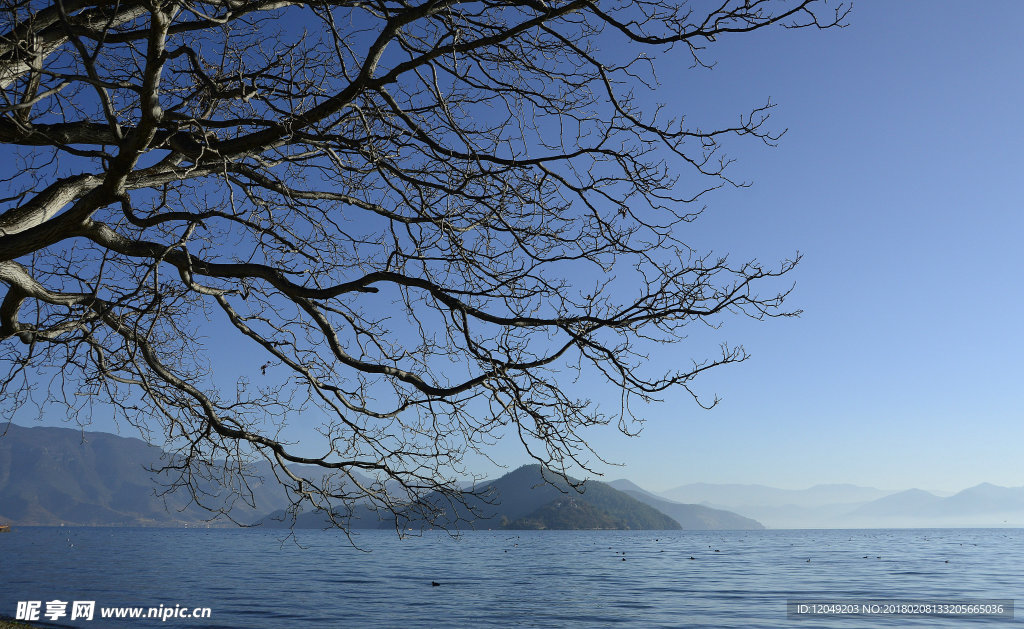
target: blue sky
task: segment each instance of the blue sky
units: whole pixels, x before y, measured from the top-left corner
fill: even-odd
[[[790,488],[845,482],[890,489],[919,488],[954,491],[982,482],[1024,486],[1024,367],[1024,277],[1020,257],[1024,235],[1024,131],[1023,40],[1024,3],[856,2],[847,27],[840,31],[774,31],[720,40],[710,57],[718,63],[713,72],[682,71],[676,76],[662,74],[661,100],[697,115],[735,115],[770,98],[776,104],[772,123],[789,130],[776,149],[737,144],[734,176],[754,182],[752,188],[716,194],[690,243],[743,257],[780,260],[799,250],[805,257],[791,277],[797,284],[789,304],[804,311],[800,318],[762,323],[731,320],[721,337],[744,345],[753,356],[748,362],[710,373],[696,384],[699,391],[724,398],[715,409],[705,412],[681,395],[645,409],[645,431],[632,440],[608,431],[591,440],[599,452],[623,467],[597,467],[609,478],[627,477],[655,491],[693,482],[757,483]],[[519,454],[501,447],[505,464],[514,465]],[[685,342],[668,356],[685,355],[692,343]]]
[[[802,318],[753,325],[735,320],[725,327],[726,337],[744,344],[753,356],[749,362],[711,374],[697,388],[724,397],[716,409],[704,412],[681,398],[648,409],[646,430],[638,439],[610,438],[598,449],[626,466],[603,470],[612,478],[624,476],[656,490],[691,482],[743,482],[796,488],[824,482],[849,482],[882,487],[957,490],[985,481],[1003,485],[1024,486],[1021,446],[1024,442],[1024,332],[1024,278],[1020,258],[1024,229],[1024,144],[1021,23],[1024,3],[857,2],[843,31],[763,33],[722,40],[715,71],[699,76],[696,91],[689,71],[674,84],[662,76],[668,94],[711,111],[771,100],[779,104],[772,120],[788,131],[778,148],[740,147],[736,174],[754,181],[754,188],[717,195],[702,224],[705,245],[771,261],[801,250],[805,258],[792,277],[798,283],[789,305],[805,310]]]
[[[746,346],[750,361],[708,374],[695,384],[700,393],[724,398],[717,408],[704,412],[683,393],[640,411],[647,421],[641,436],[629,439],[610,429],[589,433],[595,450],[622,467],[596,466],[610,478],[627,477],[655,491],[691,482],[740,482],[799,488],[821,483],[846,482],[895,489],[912,487],[954,491],[985,481],[1003,485],[1024,486],[1021,447],[1024,443],[1024,332],[1024,284],[1020,258],[1023,235],[1024,89],[1022,85],[1024,4],[1017,2],[856,2],[847,28],[836,31],[774,31],[723,38],[708,51],[715,71],[687,70],[686,63],[661,63],[658,99],[680,114],[728,123],[770,98],[776,104],[771,125],[789,130],[776,149],[749,142],[732,143],[733,175],[755,186],[712,194],[706,215],[684,237],[697,248],[772,262],[802,252],[803,261],[790,278],[797,283],[788,305],[804,310],[803,317],[762,323],[729,319],[718,337],[696,336],[651,358],[657,367],[671,368],[673,359],[700,355],[718,338]],[[497,461],[512,468],[527,461],[519,445],[508,439],[490,451]],[[501,470],[474,461],[477,471],[493,476]],[[112,430],[98,417],[94,429]],[[232,350],[216,360],[238,359]]]

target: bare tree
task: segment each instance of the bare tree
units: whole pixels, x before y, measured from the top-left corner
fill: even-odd
[[[0,141],[7,145],[0,203],[0,353],[4,411],[58,404],[81,421],[100,402],[175,454],[176,481],[204,500],[201,479],[213,478],[244,495],[247,463],[270,460],[296,503],[343,509],[360,501],[394,512],[428,489],[454,496],[467,452],[483,452],[495,437],[519,438],[531,457],[561,472],[592,464],[585,429],[613,422],[629,434],[637,425],[629,404],[689,386],[700,372],[746,358],[742,347],[728,347],[672,373],[649,373],[644,354],[659,344],[678,342],[685,327],[736,315],[760,318],[782,315],[786,291],[770,284],[797,261],[734,263],[681,242],[679,227],[699,216],[706,192],[733,184],[722,142],[739,135],[771,144],[779,137],[766,127],[771,103],[746,111],[734,126],[708,130],[684,121],[673,109],[647,106],[659,63],[710,67],[705,48],[718,39],[773,26],[825,28],[841,24],[849,8],[807,0],[639,1],[517,0],[3,0],[0,33]],[[259,364],[239,364],[235,390],[221,391],[207,353],[223,348],[228,330],[266,356]],[[621,408],[606,412],[586,397],[581,381],[621,389]],[[317,423],[322,443],[288,443],[286,420]],[[292,470],[302,463],[332,472],[319,479]]]

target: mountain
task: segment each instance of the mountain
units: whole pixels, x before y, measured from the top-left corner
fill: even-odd
[[[437,513],[433,520],[425,519],[416,507],[398,515],[400,528],[418,528],[435,526],[453,529],[614,529],[673,530],[681,528],[679,523],[658,510],[627,494],[598,481],[587,481],[579,492],[554,472],[542,469],[540,465],[526,465],[495,480],[484,483],[465,493],[462,501],[451,500],[436,493],[425,496],[417,507]],[[356,509],[352,527],[357,528],[395,527],[395,520],[380,521],[369,511]],[[325,528],[328,519],[321,513],[299,514],[295,524],[296,528]],[[281,512],[260,520],[264,526],[280,526]]]
[[[659,494],[677,501],[698,503],[708,507],[727,510],[752,518],[770,528],[839,528],[854,526],[846,517],[850,512],[868,502],[882,498],[895,492],[848,484],[823,484],[800,490],[782,489],[760,485],[694,483],[674,488]]]
[[[952,496],[942,499],[931,508],[931,512],[937,515],[976,515],[990,513],[999,513],[1024,511],[1024,487],[1002,487],[987,483],[983,483],[964,490]]]
[[[818,485],[802,490],[787,490],[758,485],[719,485],[695,483],[663,492],[663,496],[683,496],[707,506],[727,510],[753,518],[771,528],[849,528],[966,527],[1024,526],[1024,487],[1010,488],[984,483],[957,493],[940,495],[918,489],[894,492],[846,484]]]
[[[167,485],[171,477],[154,475],[146,469],[166,465],[169,455],[141,440],[105,433],[55,427],[25,427],[7,423],[0,425],[0,521],[23,525],[60,525],[182,526],[188,524],[206,524],[213,514],[193,504],[184,490],[158,497],[157,492]],[[200,483],[210,502],[231,507],[231,516],[240,521],[251,520],[260,513],[285,507],[288,503],[284,490],[275,480],[267,462],[253,466],[249,487],[256,504],[255,509],[240,500],[229,503],[231,496],[211,483]]]
[[[466,505],[455,504],[434,493],[424,497],[422,506],[435,507],[441,512],[437,524],[453,528],[640,529],[752,529],[763,525],[774,528],[948,527],[1024,526],[1024,487],[1000,487],[986,482],[945,497],[916,489],[896,493],[852,485],[818,485],[805,490],[787,490],[755,485],[688,484],[665,493],[671,496],[687,496],[684,501],[650,493],[627,481],[587,482],[579,493],[554,473],[535,465],[519,468],[466,494]],[[166,453],[142,440],[74,429],[0,424],[0,521],[20,525],[175,526],[207,524],[213,514],[191,503],[189,494],[180,491],[163,496],[157,494],[171,479],[148,471],[172,460]],[[256,503],[255,508],[238,501],[210,481],[198,488],[222,506],[232,505],[231,515],[237,522],[259,521],[268,527],[291,525],[284,512],[290,501],[265,461],[252,466],[248,486]],[[365,506],[356,505],[350,515],[353,528],[390,528],[397,525],[394,515],[382,518]],[[300,513],[296,527],[323,528],[328,524],[322,513]],[[398,527],[418,527],[432,524],[411,509],[399,514]],[[315,466],[295,466],[295,472],[310,479],[325,473]]]
[[[1024,526],[1024,487],[1008,488],[985,483],[945,497],[918,489],[892,493],[849,485],[820,485],[808,490],[786,490],[753,485],[733,486],[733,491],[723,490],[722,503],[731,498],[761,499],[769,504],[723,505],[727,510],[702,505],[677,503],[642,489],[628,480],[618,480],[605,484],[588,481],[581,497],[563,483],[557,488],[543,485],[538,466],[528,466],[477,488],[488,492],[492,502],[501,497],[499,505],[489,505],[478,499],[469,501],[484,517],[473,516],[466,509],[446,505],[446,513],[441,523],[447,526],[459,519],[463,528],[623,528],[621,521],[607,520],[603,510],[592,508],[601,485],[615,490],[661,512],[689,530],[729,529],[786,528],[896,528]],[[394,521],[380,522],[373,513],[356,510],[354,527],[393,527]],[[321,514],[301,514],[298,527],[324,528],[327,520]],[[833,500],[856,498],[858,492],[865,496],[883,492],[883,497],[867,501],[829,502],[828,487],[838,488]],[[407,514],[404,521],[413,526],[424,525],[424,521]],[[791,498],[800,504],[770,504]]]
[[[661,498],[643,489],[625,478],[607,483],[612,487],[621,491],[654,508],[679,522],[684,530],[759,530],[765,528],[761,523],[734,513],[701,505],[679,503]]]
[[[477,515],[464,508],[451,509],[448,518],[449,524],[459,519],[472,523],[475,528],[540,529],[644,529],[648,530],[679,529],[680,525],[668,516],[628,495],[600,482],[588,480],[578,491],[555,473],[544,469],[539,465],[526,465],[480,487],[466,499]],[[570,478],[571,483],[578,485],[579,481]],[[436,496],[426,500],[436,500]]]
[[[817,507],[833,504],[861,503],[875,500],[896,492],[848,484],[825,484],[799,490],[782,489],[754,484],[722,484],[694,483],[676,487],[659,494],[677,502],[734,506],[741,505],[752,505],[768,507],[794,506],[803,507]]]
[[[851,515],[859,517],[864,516],[889,517],[920,513],[929,510],[944,499],[930,493],[917,489],[911,489],[884,497],[874,501],[866,503],[851,511]]]
[[[178,526],[207,523],[212,514],[192,503],[185,491],[157,495],[172,477],[148,471],[166,465],[171,456],[141,440],[105,433],[55,427],[24,427],[13,424],[0,424],[0,520],[18,525]],[[486,527],[557,528],[676,529],[680,526],[669,517],[623,493],[597,482],[588,483],[581,494],[550,472],[544,474],[553,484],[545,483],[539,466],[526,466],[480,488],[468,496],[468,503],[474,506],[478,515],[447,510],[442,518],[451,523],[456,515]],[[290,526],[283,510],[290,504],[283,488],[277,483],[267,462],[253,466],[249,487],[257,504],[255,509],[241,501],[229,502],[231,495],[209,482],[199,488],[208,494],[207,499],[231,506],[231,516],[238,521],[255,521],[261,512],[272,514],[260,520],[267,526]],[[353,528],[394,527],[394,518],[381,519],[366,507],[357,505],[351,514]],[[320,527],[327,525],[322,514],[299,514],[297,526]],[[295,466],[294,472],[312,478],[324,472],[312,466]],[[417,519],[411,511],[404,516],[406,525]],[[499,513],[491,503],[502,505]]]
[[[863,505],[851,513],[851,517],[861,520],[872,516],[879,526],[974,526],[1011,525],[1018,526],[1024,522],[1024,487],[1010,488],[983,483],[947,497],[941,497],[919,490],[909,490]]]
[[[196,519],[177,510],[187,507],[187,501],[170,499],[166,508],[154,495],[154,482],[144,466],[159,464],[162,451],[140,440],[124,438],[104,433],[85,433],[71,429],[34,427],[26,428],[11,424],[0,425],[0,509],[0,518],[18,524],[78,524],[82,525],[125,524],[173,525]]]

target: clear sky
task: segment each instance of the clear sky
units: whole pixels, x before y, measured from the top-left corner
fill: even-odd
[[[751,142],[733,144],[734,176],[754,182],[752,188],[711,195],[707,214],[688,237],[693,246],[771,262],[802,252],[805,259],[791,276],[797,285],[788,305],[805,311],[801,318],[760,323],[730,320],[721,336],[753,354],[749,362],[710,373],[695,384],[698,391],[724,398],[717,408],[705,412],[682,394],[645,409],[646,429],[631,440],[610,430],[590,433],[596,451],[624,467],[597,467],[610,479],[626,477],[654,491],[692,482],[758,483],[789,488],[844,482],[894,489],[958,490],[985,481],[1007,486],[1024,486],[1024,367],[1024,273],[1021,256],[1024,233],[1024,74],[1024,2],[891,2],[858,0],[844,30],[777,31],[724,38],[709,52],[715,71],[686,70],[686,64],[662,64],[659,98],[680,113],[729,121],[769,99],[778,104],[771,123],[789,131],[775,150]],[[497,460],[512,468],[527,461],[522,449],[509,440],[491,451]],[[652,359],[668,369],[675,358],[701,355],[686,343]],[[481,465],[482,474],[501,473]],[[112,429],[98,420],[95,429]]]
[[[754,324],[731,320],[723,337],[744,344],[753,357],[748,362],[714,372],[698,382],[698,390],[724,398],[717,408],[705,412],[681,395],[647,409],[644,433],[634,440],[610,434],[593,439],[598,451],[625,467],[600,469],[610,478],[627,477],[655,491],[691,482],[738,482],[800,488],[819,483],[846,482],[892,489],[958,490],[985,481],[1007,486],[1024,486],[1024,266],[1024,78],[1023,2],[858,2],[842,31],[776,31],[722,39],[712,56],[719,63],[713,72],[661,73],[662,99],[683,111],[731,115],[770,99],[778,104],[772,121],[788,131],[777,149],[738,144],[734,175],[754,181],[754,188],[716,195],[691,244],[776,261],[799,250],[805,257],[792,276],[798,284],[789,304],[805,312],[799,319]],[[506,463],[519,461],[510,449]]]

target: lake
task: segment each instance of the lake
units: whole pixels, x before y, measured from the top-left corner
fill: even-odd
[[[472,531],[455,540],[437,531],[399,541],[393,531],[362,531],[354,538],[360,549],[354,548],[336,531],[301,530],[294,541],[280,531],[248,529],[181,529],[18,527],[0,536],[0,616],[15,617],[17,601],[68,601],[96,601],[95,619],[62,624],[83,627],[439,627],[725,627],[1004,626],[1007,618],[893,617],[787,617],[787,600],[864,601],[1013,599],[1024,593],[1024,529],[673,531]],[[196,621],[170,617],[166,622],[99,618],[99,607],[210,607],[210,618]]]

